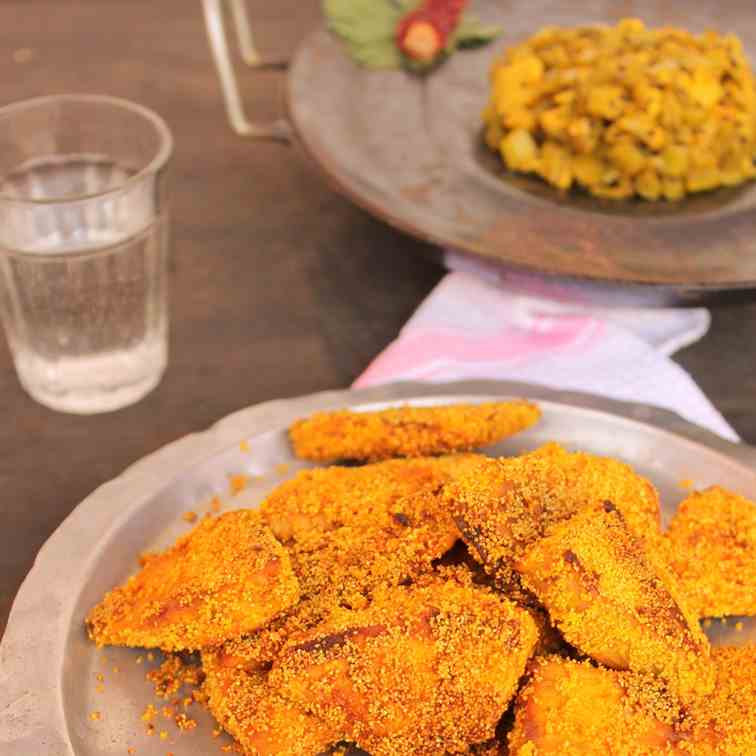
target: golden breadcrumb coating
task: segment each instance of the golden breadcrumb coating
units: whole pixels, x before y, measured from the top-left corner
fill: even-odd
[[[304,471],[272,492],[261,507],[261,517],[288,549],[305,598],[357,607],[362,605],[373,587],[383,584],[397,584],[430,570],[432,561],[442,556],[456,542],[458,531],[440,495],[451,470],[478,460],[475,455],[453,457],[391,460],[355,468],[334,467]]]
[[[668,529],[666,537],[671,546],[670,565],[688,602],[699,617],[716,617],[728,615],[756,615],[756,504],[718,486],[693,494],[682,502]]]
[[[380,586],[401,584],[432,571],[434,562],[453,546],[459,533],[445,509],[440,493],[449,469],[467,464],[473,455],[453,457],[387,461],[355,468],[332,467],[327,469],[306,471],[278,487],[261,505],[260,516],[284,542],[290,554],[293,569],[299,581],[302,598],[299,604],[256,633],[225,645],[224,651],[249,661],[269,662],[274,659],[289,636],[310,629],[322,621],[334,607],[361,608],[367,604],[373,591]]]
[[[709,692],[713,685],[713,672],[708,641],[693,617],[687,616],[649,560],[643,543],[632,535],[622,516],[609,501],[602,506],[583,510],[571,518],[552,527],[548,535],[531,546],[515,566],[525,585],[536,594],[567,641],[583,652],[609,667],[659,674],[682,696]]]
[[[543,657],[532,661],[528,682],[520,692],[515,705],[515,726],[509,734],[509,753],[513,756],[649,756],[653,754],[680,754],[679,743],[692,735],[680,730],[684,710],[653,675],[617,671],[596,667],[588,661],[576,661],[553,657]]]
[[[685,744],[684,752],[698,756],[712,754],[719,756],[744,756],[756,753],[756,645],[752,644],[741,647],[720,647],[712,649],[712,657],[716,670],[716,684],[712,693],[697,700],[690,710],[690,718],[694,735],[692,745]]]
[[[611,499],[623,514],[632,530],[642,537],[659,535],[659,496],[652,484],[620,461],[585,453],[570,453],[558,444],[550,443],[533,452],[514,458],[484,459],[476,466],[469,464],[460,471],[445,488],[444,496],[466,541],[485,567],[506,586],[512,583],[512,565],[528,545],[542,536],[548,526],[571,516],[581,508]]]
[[[194,650],[251,632],[263,626],[282,611],[296,604],[299,598],[299,586],[288,554],[268,528],[261,525],[257,513],[240,509],[217,518],[207,518],[166,552],[151,557],[140,572],[107,594],[101,603],[92,609],[87,618],[89,634],[98,644],[156,647],[169,651]]]
[[[400,520],[413,512],[404,511],[403,507],[416,508],[412,501],[417,497],[439,494],[451,472],[466,464],[484,458],[477,455],[459,455],[445,457],[392,460],[356,467],[334,466],[303,471],[274,489],[260,506],[261,517],[284,545],[304,544],[344,525],[360,526],[382,524],[392,518]],[[447,513],[440,501],[436,506],[438,512]]]
[[[337,610],[321,626],[289,642],[274,664],[268,679],[271,687],[339,732],[340,739],[357,744],[374,756],[418,756],[468,752],[468,745],[494,738],[496,726],[516,690],[517,684],[537,640],[537,629],[527,612],[487,589],[466,586],[452,580],[429,582],[409,588],[394,588],[377,595],[370,607],[359,611]]]
[[[235,659],[207,649],[201,656],[206,675],[204,686],[209,708],[223,728],[241,744],[247,756],[314,756],[323,752],[340,738],[325,723],[279,695],[268,685],[266,670],[238,664]]]
[[[535,405],[525,401],[508,401],[471,405],[448,405],[428,407],[405,406],[378,411],[358,412],[346,410],[317,413],[292,425],[289,432],[296,456],[316,462],[325,462],[345,460],[373,461],[398,457],[413,457],[469,451],[488,446],[532,426],[540,417],[540,409]]]

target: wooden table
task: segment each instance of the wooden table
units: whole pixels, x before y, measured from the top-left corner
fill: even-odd
[[[0,56],[4,70],[0,105],[38,95],[65,92],[101,92],[136,100],[163,114],[177,140],[172,174],[174,225],[172,357],[160,388],[136,406],[111,414],[85,418],[54,413],[36,404],[20,389],[4,339],[0,343],[0,629],[4,627],[13,597],[42,543],[80,500],[140,457],[183,435],[204,428],[234,410],[264,400],[348,385],[389,341],[443,273],[424,254],[425,246],[378,223],[330,190],[317,171],[296,149],[273,143],[250,143],[235,136],[226,124],[220,92],[208,50],[199,2],[132,0],[5,0],[0,6]],[[756,333],[756,305],[716,310],[710,335],[678,357],[745,439],[756,443],[756,375],[753,344]],[[317,0],[249,0],[256,31],[265,53],[286,56],[318,19]],[[281,104],[279,73],[242,74],[245,97],[254,101],[261,117],[276,117]]]

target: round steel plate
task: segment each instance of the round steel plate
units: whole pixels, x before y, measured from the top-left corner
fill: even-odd
[[[340,41],[323,29],[312,34],[298,50],[288,78],[289,113],[303,146],[340,191],[374,215],[421,239],[455,249],[513,271],[593,282],[597,299],[612,297],[600,289],[610,283],[614,295],[630,301],[691,303],[715,298],[725,292],[756,290],[756,183],[696,195],[676,203],[598,200],[576,193],[561,194],[538,179],[509,174],[481,142],[481,112],[488,96],[488,67],[502,49],[548,24],[571,26],[602,22],[613,23],[628,15],[642,18],[649,26],[674,25],[698,32],[711,28],[739,34],[752,60],[756,61],[756,31],[751,0],[723,0],[717,3],[660,0],[564,2],[560,0],[476,0],[471,7],[484,21],[501,25],[506,33],[493,45],[455,55],[429,77],[422,78],[399,71],[372,71],[359,67],[345,53]]]
[[[42,548],[15,601],[0,649],[0,755],[5,756],[122,756],[132,746],[139,756],[202,756],[218,752],[219,739],[212,736],[213,723],[209,715],[191,710],[200,723],[195,731],[181,736],[174,725],[158,716],[154,727],[169,734],[167,740],[147,736],[140,716],[148,702],[157,703],[143,674],[150,664],[139,649],[109,648],[99,652],[87,638],[83,624],[86,613],[108,590],[135,571],[140,552],[166,547],[190,527],[180,516],[190,509],[201,513],[215,494],[227,499],[226,509],[256,506],[271,488],[304,465],[292,458],[285,429],[294,420],[318,410],[345,407],[368,409],[395,403],[429,404],[469,402],[524,396],[540,401],[544,416],[540,424],[489,451],[495,454],[512,454],[556,439],[571,447],[623,458],[648,477],[661,489],[667,519],[685,494],[678,482],[688,478],[698,487],[720,483],[756,500],[756,449],[727,442],[665,411],[520,384],[478,381],[444,385],[409,383],[358,391],[342,391],[267,403],[233,414],[207,431],[181,439],[144,459],[82,501]],[[756,621],[746,620],[742,632],[715,623],[707,631],[714,642],[738,643],[756,640]],[[229,497],[229,476],[238,472],[251,476],[251,485],[236,497]],[[98,692],[98,674],[105,678]]]

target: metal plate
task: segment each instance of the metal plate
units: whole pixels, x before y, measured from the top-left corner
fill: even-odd
[[[665,411],[520,384],[481,381],[442,385],[409,383],[358,391],[343,391],[267,403],[231,415],[206,432],[186,437],[143,459],[116,479],[98,489],[73,512],[43,547],[15,602],[0,650],[0,753],[4,756],[100,756],[123,753],[132,745],[139,756],[183,756],[216,753],[219,745],[209,715],[201,716],[199,728],[181,736],[173,725],[159,718],[155,726],[170,733],[167,741],[145,735],[140,716],[146,704],[154,700],[144,678],[145,664],[135,664],[140,651],[123,649],[97,650],[86,638],[82,619],[104,592],[136,570],[136,556],[142,551],[166,546],[189,527],[180,515],[190,509],[200,511],[213,494],[228,497],[229,475],[242,472],[254,477],[251,485],[228,506],[255,506],[270,489],[284,478],[280,464],[288,464],[287,477],[303,464],[292,459],[284,429],[295,419],[317,410],[347,406],[365,408],[391,403],[431,404],[525,396],[538,400],[545,412],[541,424],[491,450],[495,454],[512,454],[553,439],[574,447],[623,458],[653,480],[663,495],[665,517],[669,517],[684,494],[677,483],[690,478],[699,487],[720,483],[756,500],[756,450],[727,442]],[[744,631],[735,633],[731,625],[709,629],[716,639],[737,643],[756,640],[756,623],[748,619]],[[104,692],[97,692],[97,673],[105,675]],[[89,717],[95,710],[103,715],[97,722]],[[249,451],[239,444],[246,439]]]
[[[287,92],[290,116],[304,147],[341,192],[376,216],[417,237],[522,272],[612,284],[613,293],[633,302],[695,302],[732,290],[756,290],[756,183],[697,195],[676,203],[597,200],[575,193],[562,195],[538,179],[508,174],[481,142],[481,112],[488,97],[488,67],[501,50],[547,24],[571,26],[601,22],[613,23],[628,15],[643,18],[649,26],[676,25],[698,32],[711,28],[739,34],[752,60],[756,61],[756,26],[752,22],[752,0],[723,0],[717,3],[658,0],[585,0],[577,4],[554,0],[477,0],[471,7],[485,21],[500,24],[506,32],[494,45],[455,55],[425,80],[403,72],[364,70],[351,61],[336,38],[323,29],[311,35],[300,48],[290,70]]]

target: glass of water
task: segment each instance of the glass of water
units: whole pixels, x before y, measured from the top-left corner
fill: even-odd
[[[172,138],[164,120],[145,108],[121,99],[90,95],[63,95],[39,98],[0,108],[0,310],[19,379],[31,396],[48,407],[67,412],[87,414],[110,411],[136,402],[158,384],[167,364],[167,310],[166,271],[169,242],[165,171],[172,152]]]

